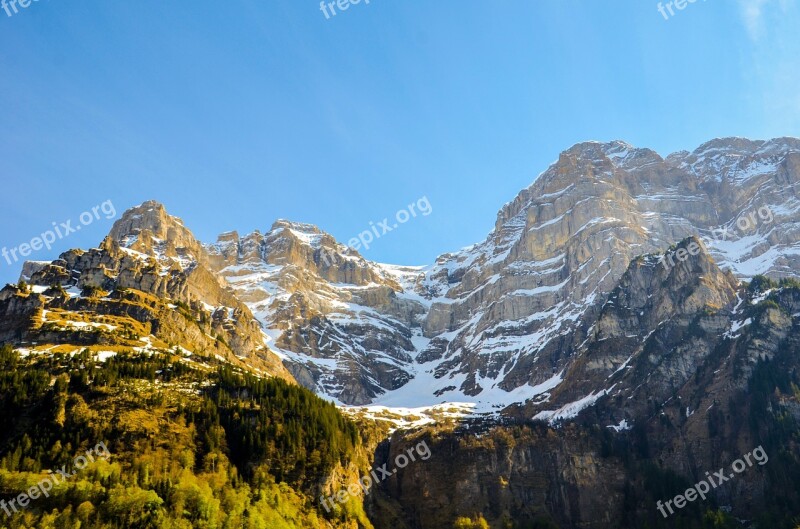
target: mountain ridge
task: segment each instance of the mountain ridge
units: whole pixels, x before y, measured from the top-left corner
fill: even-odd
[[[774,277],[796,277],[800,255],[800,204],[796,188],[800,171],[800,140],[793,138],[762,140],[718,137],[689,152],[683,150],[666,156],[619,141],[578,143],[561,153],[558,160],[498,211],[495,227],[483,242],[441,256],[432,264],[421,268],[373,263],[315,226],[278,219],[267,232],[223,232],[214,243],[199,243],[179,219],[168,215],[162,205],[149,201],[126,212],[114,225],[105,244],[150,256],[165,267],[186,268],[206,292],[188,290],[193,297],[207,297],[210,284],[219,294],[207,304],[219,306],[228,293],[244,303],[260,326],[268,348],[276,353],[300,383],[341,404],[361,405],[403,402],[403,387],[410,388],[406,404],[418,406],[464,401],[477,410],[495,410],[536,395],[538,386],[552,384],[575,360],[576,351],[609,295],[636,256],[665,250],[672,244],[693,235],[704,238],[711,256],[743,279],[762,274]],[[738,233],[743,220],[749,218],[748,233]],[[766,219],[752,213],[770,210]],[[724,240],[714,235],[725,227]]]
[[[55,261],[25,264],[23,282],[0,289],[0,363],[10,368],[1,381],[8,390],[3,442],[11,454],[0,462],[0,484],[17,494],[28,475],[71,455],[71,442],[113,434],[122,478],[112,489],[100,476],[82,475],[98,492],[62,495],[23,517],[79,517],[123,526],[130,520],[180,519],[181,527],[253,521],[254,527],[287,526],[281,520],[304,520],[299,526],[415,529],[466,526],[529,528],[737,527],[737,520],[758,520],[758,527],[795,528],[798,508],[800,389],[800,164],[796,141],[752,142],[738,139],[711,141],[695,151],[662,156],[621,142],[578,144],[500,210],[495,229],[482,241],[421,268],[373,263],[314,225],[277,220],[265,231],[221,233],[214,243],[203,243],[162,205],[151,200],[124,213],[98,248],[65,251]],[[665,521],[654,505],[681,493],[712,469],[724,468],[756,447],[775,462],[755,468]],[[371,469],[387,469],[423,440],[431,458],[388,475],[367,492],[348,488]],[[123,495],[143,502],[117,508]],[[320,495],[341,505],[317,505],[313,498]]]

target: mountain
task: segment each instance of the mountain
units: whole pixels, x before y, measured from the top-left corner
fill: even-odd
[[[597,317],[598,311],[634,256],[661,251],[690,235],[702,237],[714,259],[742,280],[762,273],[776,278],[796,276],[800,236],[798,230],[797,167],[800,151],[799,140],[787,138],[761,142],[736,139],[714,140],[689,153],[676,153],[665,158],[648,149],[637,149],[622,142],[579,144],[563,153],[554,164],[499,212],[494,231],[481,244],[441,257],[431,266],[419,268],[373,264],[315,227],[279,220],[267,234],[226,234],[208,248],[220,272],[268,329],[272,346],[284,356],[292,373],[307,387],[343,403],[427,406],[448,402],[470,402],[478,411],[491,411],[530,397],[560,381],[559,374],[571,367],[578,346]]]
[[[121,350],[178,350],[187,357],[224,360],[288,380],[293,380],[280,361],[265,345],[262,330],[247,306],[237,299],[209,266],[204,249],[179,219],[168,215],[162,205],[151,201],[130,210],[117,222],[98,249],[68,251],[51,263],[27,264],[22,277],[33,286],[6,286],[0,293],[0,305],[4,317],[0,324],[0,340],[20,346],[27,355],[55,350],[76,351],[86,347],[101,354],[112,355]]]
[[[400,388],[410,380],[416,342],[420,336],[420,319],[426,312],[426,301],[402,286],[403,279],[416,271],[383,266],[367,261],[355,251],[336,242],[333,237],[310,225],[279,221],[265,234],[256,232],[240,238],[236,233],[222,234],[216,243],[206,247],[216,270],[256,315],[269,336],[269,345],[281,354],[297,380],[322,394],[352,403],[367,404],[384,391]]]
[[[478,411],[492,411],[531,397],[560,381],[560,374],[569,369],[600,308],[634,256],[666,250],[669,245],[695,234],[705,241],[712,257],[742,280],[762,273],[776,278],[796,276],[799,247],[797,183],[799,140],[787,138],[765,142],[737,139],[713,140],[690,153],[682,152],[663,158],[651,150],[635,148],[622,142],[579,144],[568,150],[527,189],[499,211],[494,231],[480,244],[439,258],[435,264],[420,268],[371,263],[314,226],[278,220],[266,234],[223,234],[216,243],[198,247],[182,234],[178,246],[190,248],[248,306],[270,338],[269,343],[299,382],[344,404],[432,405],[448,402],[469,402]],[[126,214],[109,236],[125,248],[135,235]]]
[[[298,521],[295,527],[489,528],[741,527],[737,519],[758,527],[794,529],[800,512],[800,422],[800,260],[800,140],[786,137],[762,142],[729,137],[667,156],[619,142],[575,144],[498,213],[495,227],[485,240],[420,267],[374,263],[313,225],[278,219],[265,233],[222,233],[214,243],[202,243],[158,202],[147,202],[124,213],[97,249],[67,251],[52,262],[25,263],[20,283],[0,290],[2,360],[21,374],[0,381],[10,391],[0,447],[20,455],[6,460],[0,490],[19,491],[20,472],[38,471],[65,458],[30,440],[33,431],[45,431],[47,440],[83,445],[89,435],[118,437],[125,470],[138,467],[131,446],[195,424],[166,457],[193,457],[205,463],[160,473],[158,483],[125,474],[123,485],[153,492],[152,513],[206,528],[242,523],[242,519],[174,514],[186,504],[173,485],[177,479],[211,482],[204,501],[230,502],[230,494],[247,494],[240,485],[277,494],[268,506],[251,500],[244,508]],[[661,517],[655,503],[676,497],[709,473],[759,448],[771,458],[672,517]],[[365,495],[349,493],[331,512],[310,499],[338,494],[367,470],[389,467],[423,440],[430,445],[429,459],[388,474]],[[136,436],[135,421],[120,421],[130,409],[148,410],[164,428]],[[215,488],[215,462],[230,466],[230,487]],[[96,519],[119,527],[137,526],[104,509]],[[65,496],[53,508],[77,509]],[[63,435],[56,427],[83,418]],[[129,391],[147,396],[134,402],[126,400]],[[338,406],[325,407],[309,390]]]
[[[760,274],[775,278],[796,277],[800,255],[800,201],[797,197],[800,140],[789,137],[760,142],[733,138],[710,141],[691,152],[677,152],[666,157],[620,142],[579,144],[562,153],[558,160],[498,213],[494,230],[479,244],[441,257],[427,267],[393,266],[370,262],[315,226],[280,220],[265,233],[225,233],[213,244],[200,244],[178,218],[170,217],[160,205],[150,202],[126,212],[114,226],[101,251],[123,253],[130,263],[154,259],[161,269],[150,268],[131,282],[123,271],[122,285],[143,285],[145,291],[180,300],[196,300],[210,311],[225,306],[233,316],[226,325],[237,330],[227,340],[238,356],[261,350],[273,370],[279,367],[272,353],[276,353],[297,382],[337,402],[354,405],[427,406],[462,401],[475,412],[496,411],[539,395],[558,384],[581,356],[580,349],[604,304],[634,257],[661,251],[690,235],[703,239],[713,260],[744,281]],[[64,266],[47,277],[24,272],[32,283],[43,286],[66,280]],[[109,266],[89,270],[100,287]],[[68,254],[67,268],[88,262]]]
[[[370,517],[396,529],[454,527],[453,520],[466,519],[465,526],[576,528],[796,528],[800,506],[800,442],[800,282],[786,278],[778,284],[760,275],[747,285],[739,284],[730,272],[722,272],[695,238],[687,238],[665,255],[636,258],[603,305],[596,323],[561,383],[530,402],[505,409],[505,421],[473,421],[441,427],[431,446],[431,461],[387,483],[367,499]],[[662,515],[659,507],[703,481],[709,497]],[[410,434],[397,432],[376,451],[376,465],[391,460],[405,449]],[[689,256],[671,268],[662,266],[661,256],[667,261],[686,250]],[[694,256],[687,249],[700,248]]]
[[[691,153],[676,153],[664,159],[651,150],[634,148],[621,142],[580,144],[566,151],[534,183],[501,209],[493,232],[481,244],[440,258],[422,282],[434,302],[422,326],[431,343],[420,355],[443,385],[453,388],[442,395],[450,400],[480,395],[497,387],[510,391],[539,385],[551,385],[571,366],[579,346],[598,316],[598,311],[635,256],[667,250],[670,245],[694,234],[708,240],[712,256],[742,279],[762,274],[778,277],[796,277],[800,237],[797,230],[800,210],[797,193],[800,142],[792,138],[768,141],[720,140],[709,142]],[[715,241],[720,228],[728,228],[726,240]],[[738,231],[739,220],[748,219],[747,230]]]

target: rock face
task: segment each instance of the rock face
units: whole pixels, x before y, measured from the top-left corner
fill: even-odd
[[[568,150],[528,188],[500,210],[494,231],[480,244],[439,258],[435,264],[425,268],[391,267],[369,262],[314,226],[278,221],[265,235],[255,232],[242,238],[231,232],[207,247],[214,266],[262,322],[299,381],[346,404],[434,404],[447,401],[473,401],[481,409],[494,409],[536,396],[540,387],[554,385],[579,357],[579,349],[602,306],[635,256],[661,251],[690,235],[701,238],[716,261],[742,279],[763,273],[773,277],[796,277],[800,243],[800,202],[797,197],[800,140],[785,138],[766,142],[737,139],[713,140],[691,153],[681,152],[663,158],[651,150],[635,148],[622,142],[579,144]]]
[[[457,518],[482,516],[493,526],[528,527],[550,522],[562,528],[696,527],[707,511],[723,505],[738,519],[758,520],[756,527],[788,527],[770,516],[791,516],[800,506],[793,483],[800,475],[800,452],[795,439],[800,427],[796,411],[800,397],[800,339],[795,331],[800,324],[800,282],[769,283],[759,277],[744,289],[730,273],[720,271],[697,238],[687,238],[666,254],[636,258],[608,298],[562,383],[530,403],[506,409],[507,422],[477,421],[458,428],[396,433],[376,454],[377,464],[391,464],[421,437],[428,437],[433,457],[423,465],[412,465],[385,480],[371,499],[370,513],[375,525],[402,528],[451,527]],[[656,506],[683,492],[719,468],[731,481],[710,490],[709,499],[665,519]],[[735,461],[749,458],[752,463],[736,470]]]
[[[299,382],[344,404],[432,405],[450,401],[473,402],[478,411],[494,410],[535,398],[563,381],[563,376],[582,362],[582,345],[589,338],[608,298],[635,257],[660,252],[689,236],[699,237],[715,262],[741,280],[763,273],[774,278],[798,276],[800,253],[800,140],[789,138],[760,141],[732,138],[712,140],[693,151],[666,156],[621,142],[577,144],[499,211],[494,231],[480,244],[442,256],[429,267],[389,266],[370,262],[314,226],[278,220],[266,233],[223,233],[215,244],[200,244],[186,227],[155,203],[147,203],[123,215],[99,250],[68,253],[50,268],[40,263],[27,265],[22,274],[33,282],[58,280],[64,284],[131,286],[152,294],[236,309],[230,345],[239,354],[264,345],[263,335]]]
[[[410,465],[382,483],[369,499],[368,511],[375,526],[402,529],[422,528],[427,529],[454,527],[456,518],[482,516],[495,527],[576,527],[601,529],[620,526],[619,505],[624,501],[625,470],[618,460],[601,455],[601,441],[584,434],[577,428],[569,428],[556,435],[540,427],[511,430],[503,428],[483,429],[479,432],[464,430],[437,436],[396,436],[378,450],[376,466],[392,467],[396,458],[425,437],[432,455],[428,461]],[[543,524],[555,520],[559,522],[558,526]],[[529,525],[535,521],[543,525]]]
[[[643,256],[632,263],[601,309],[598,318],[576,353],[577,358],[564,375],[565,382],[529,404],[526,411],[539,419],[555,422],[571,418],[603,397],[613,395],[619,402],[616,411],[621,418],[646,413],[648,403],[665,401],[674,395],[723,341],[736,324],[745,295],[730,272],[722,272],[708,255],[700,239],[691,236],[665,254]]]
[[[420,335],[421,318],[426,312],[425,300],[405,293],[400,281],[413,270],[378,265],[367,261],[356,252],[338,243],[329,235],[310,225],[278,220],[266,234],[255,232],[241,238],[235,233],[222,234],[214,245],[207,245],[207,251],[216,270],[258,317],[270,338],[269,344],[286,357],[287,366],[301,383],[346,403],[366,404],[385,391],[401,387],[411,378],[410,369],[415,351],[414,339]]]
[[[266,348],[261,327],[248,308],[229,291],[223,279],[211,270],[205,251],[179,219],[169,216],[161,204],[147,202],[123,214],[99,248],[86,251],[70,250],[51,263],[25,267],[23,275],[33,287],[32,291],[9,286],[3,292],[2,309],[9,315],[0,326],[0,339],[27,345],[40,345],[50,342],[59,345],[104,345],[149,348],[153,338],[168,349],[177,344],[190,353],[223,358],[292,380],[279,358]],[[103,323],[103,316],[115,318],[114,323]],[[74,328],[84,329],[83,333],[63,332]]]
[[[743,279],[761,273],[775,277],[798,276],[800,202],[797,198],[800,140],[780,139],[764,142],[730,139],[708,142],[692,153],[676,153],[664,159],[651,150],[634,148],[622,142],[580,144],[568,150],[527,189],[500,210],[494,231],[479,245],[442,257],[425,275],[422,292],[434,301],[424,323],[425,334],[432,341],[419,358],[436,363],[436,377],[457,382],[451,393],[477,394],[496,385],[506,390],[542,383],[571,366],[586,329],[594,323],[596,312],[636,256],[660,251],[692,234],[707,240],[712,257]]]

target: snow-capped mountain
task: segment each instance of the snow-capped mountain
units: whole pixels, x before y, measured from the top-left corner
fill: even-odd
[[[310,225],[278,220],[266,234],[256,232],[240,238],[236,233],[222,234],[216,243],[207,246],[207,250],[220,275],[249,306],[263,326],[268,345],[281,355],[297,380],[321,393],[347,403],[366,404],[385,391],[401,388],[412,378],[414,359],[421,346],[421,322],[430,302],[415,293],[408,281],[418,274],[417,269],[379,265],[367,261],[356,252],[338,243],[329,235]]]
[[[792,275],[800,248],[797,225],[800,208],[796,195],[800,141],[788,138],[761,142],[737,139],[714,140],[689,153],[674,153],[665,159],[649,149],[638,149],[622,142],[579,144],[568,150],[530,186],[500,210],[494,231],[480,244],[440,257],[434,265],[422,269],[372,264],[315,227],[280,221],[265,235],[255,233],[243,238],[229,233],[207,249],[218,258],[221,273],[264,324],[273,347],[282,353],[299,381],[344,403],[424,406],[448,402],[473,402],[478,409],[491,409],[530,398],[558,384],[598,314],[598,310],[635,256],[662,251],[691,234],[702,237],[714,258],[742,279],[761,273],[777,277]]]
[[[471,399],[496,388],[524,393],[556,383],[574,361],[575,352],[597,317],[597,311],[635,256],[663,251],[688,236],[697,235],[705,240],[714,259],[743,279],[762,273],[773,277],[796,276],[800,251],[798,183],[800,176],[800,140],[787,138],[765,142],[736,139],[714,140],[689,153],[676,153],[664,159],[652,150],[635,148],[623,142],[579,144],[566,151],[533,184],[500,210],[494,231],[481,244],[443,257],[423,275],[421,292],[434,301],[423,323],[424,335],[432,341],[418,357],[435,372],[441,397],[451,400]]]
[[[596,339],[597,323],[612,292],[637,256],[661,252],[689,236],[700,237],[713,260],[742,280],[761,273],[774,277],[796,276],[800,266],[800,139],[787,138],[759,141],[731,138],[710,141],[691,152],[677,152],[667,157],[617,141],[580,143],[562,153],[559,159],[499,211],[494,230],[481,243],[443,256],[426,268],[372,263],[315,226],[279,220],[265,233],[224,233],[215,243],[200,245],[178,219],[158,216],[159,226],[148,226],[140,208],[129,211],[115,225],[108,242],[130,258],[155,259],[163,267],[145,282],[162,285],[171,272],[190,271],[205,285],[215,283],[213,300],[184,281],[180,291],[213,307],[234,305],[222,292],[246,306],[247,313],[257,320],[263,343],[280,358],[298,382],[342,404],[416,407],[458,402],[483,412],[534,399],[573,383],[566,379],[583,363],[587,344]],[[603,389],[580,386],[588,392]]]

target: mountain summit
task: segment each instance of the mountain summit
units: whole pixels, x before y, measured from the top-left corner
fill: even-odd
[[[800,175],[800,140],[789,137],[762,141],[729,138],[712,140],[694,150],[666,156],[619,141],[580,143],[567,150],[527,188],[499,210],[494,230],[480,243],[458,252],[444,254],[428,267],[392,266],[371,262],[315,226],[280,220],[264,233],[223,233],[215,243],[199,243],[182,221],[169,215],[161,204],[149,201],[124,213],[99,249],[67,252],[48,267],[26,266],[27,280],[40,289],[58,283],[69,290],[130,288],[207,311],[231,350],[239,359],[260,358],[279,371],[277,357],[296,381],[339,403],[359,405],[430,406],[447,402],[465,402],[475,411],[496,411],[514,403],[531,402],[558,386],[577,387],[563,378],[587,363],[586,347],[607,317],[607,303],[638,256],[657,254],[688,237],[697,237],[705,256],[733,275],[719,275],[718,285],[763,274],[776,279],[797,276],[800,269],[800,201],[797,194]],[[6,335],[22,337],[25,333],[13,328]]]
[[[716,139],[693,151],[666,156],[621,142],[577,144],[499,211],[495,227],[485,240],[421,268],[373,263],[315,226],[283,220],[250,234],[222,233],[213,244],[198,241],[182,221],[151,200],[124,213],[98,248],[67,251],[50,263],[26,263],[20,283],[0,289],[0,363],[8,368],[3,383],[5,447],[0,484],[19,496],[44,467],[72,457],[72,442],[108,438],[117,459],[77,476],[74,489],[61,489],[35,514],[43,519],[87,520],[96,515],[120,527],[156,527],[156,520],[182,519],[178,527],[222,527],[221,518],[236,526],[353,528],[550,527],[606,529],[624,527],[736,527],[739,520],[759,520],[757,527],[794,527],[800,501],[795,485],[800,476],[797,435],[800,418],[800,200],[800,142],[794,139],[756,140]],[[759,464],[666,521],[657,509],[715,469],[736,468],[739,455],[756,457]],[[351,487],[382,470],[369,492]],[[400,465],[416,452],[426,464]]]

